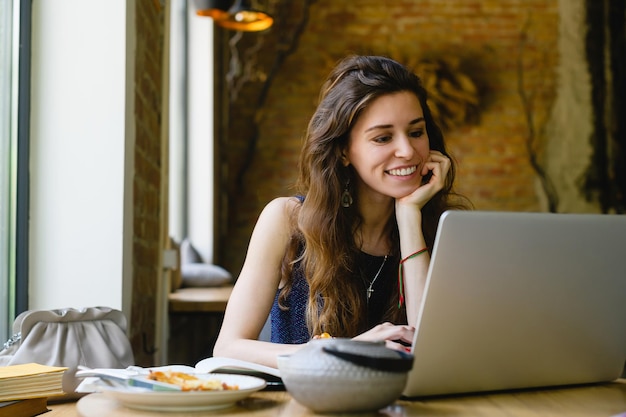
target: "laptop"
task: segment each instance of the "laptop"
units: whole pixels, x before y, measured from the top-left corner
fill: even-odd
[[[529,213],[465,211],[448,211],[441,217],[412,348],[415,360],[402,396],[409,398],[591,383],[616,380],[622,374],[626,358],[626,215]]]

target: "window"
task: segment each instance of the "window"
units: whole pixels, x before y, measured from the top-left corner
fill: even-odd
[[[16,218],[17,196],[16,192],[17,180],[16,176],[17,162],[17,112],[19,29],[19,1],[6,1],[0,3],[0,307],[0,338],[5,341],[10,334],[11,326],[16,310],[15,266],[16,252]]]
[[[214,30],[212,18],[197,16],[193,4],[184,0],[175,0],[171,2],[170,45],[170,154],[169,225],[170,235],[179,242],[188,237],[207,263],[212,263],[214,254],[214,236],[215,232],[214,217],[215,196],[214,189],[215,178],[214,151],[214,46]]]

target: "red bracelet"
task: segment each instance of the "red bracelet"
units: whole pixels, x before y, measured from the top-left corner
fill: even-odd
[[[427,247],[419,250],[415,252],[400,260],[399,267],[398,279],[399,295],[399,299],[398,308],[400,308],[404,302],[404,296],[403,273],[403,264],[410,259],[419,256],[419,255],[428,251]]]

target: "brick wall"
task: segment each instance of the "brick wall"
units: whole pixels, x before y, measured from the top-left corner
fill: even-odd
[[[348,53],[389,55],[401,61],[448,58],[459,59],[461,70],[474,80],[480,89],[480,113],[477,122],[446,131],[448,147],[459,163],[457,190],[471,198],[477,209],[496,210],[545,211],[548,207],[535,173],[529,163],[526,148],[529,132],[534,131],[540,161],[544,154],[543,133],[555,95],[559,28],[558,0],[388,0],[313,1],[309,9],[310,15],[294,52],[286,57],[275,74],[271,70],[275,55],[287,48],[295,26],[301,17],[303,1],[278,3],[276,26],[265,34],[246,34],[239,43],[240,54],[260,41],[264,44],[252,57],[261,76],[245,84],[230,106],[230,123],[227,137],[222,138],[228,169],[228,206],[222,207],[230,216],[220,256],[223,265],[237,275],[244,259],[249,237],[260,210],[273,197],[293,194],[290,186],[295,179],[297,159],[302,136],[314,108],[322,80],[336,61]],[[264,97],[263,75],[270,77],[271,84]],[[256,145],[252,160],[245,160],[250,145]],[[520,77],[528,102],[526,107],[520,94]],[[534,123],[529,131],[529,115]]]
[[[162,248],[162,238],[160,234],[163,217],[161,210],[161,180],[163,165],[161,158],[161,131],[164,17],[164,10],[161,2],[152,0],[136,0],[136,38],[134,92],[136,147],[134,151],[133,204],[133,269],[132,316],[129,320],[130,336],[137,365],[149,366],[154,364],[153,356],[155,345],[157,291],[160,274],[160,252]]]

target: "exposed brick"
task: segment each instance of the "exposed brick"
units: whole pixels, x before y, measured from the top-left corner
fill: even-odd
[[[150,366],[154,364],[152,352],[156,344],[155,338],[156,326],[156,292],[160,275],[159,262],[162,245],[160,233],[160,226],[164,221],[161,211],[161,170],[163,165],[161,161],[161,119],[162,104],[161,90],[163,69],[162,65],[164,30],[164,13],[158,2],[151,0],[136,0],[136,36],[134,93],[135,117],[135,168],[133,182],[133,276],[132,315],[129,319],[130,340],[133,347],[136,364],[143,366]]]
[[[535,211],[542,210],[537,192],[536,177],[528,162],[525,147],[528,128],[518,89],[521,31],[527,25],[526,42],[523,56],[524,84],[528,94],[533,95],[537,121],[545,120],[555,95],[558,29],[558,0],[452,0],[390,1],[358,0],[345,1],[319,0],[310,7],[310,22],[300,38],[298,50],[284,61],[263,106],[263,117],[258,126],[258,145],[253,162],[246,167],[242,186],[235,185],[233,177],[241,169],[242,153],[251,135],[254,107],[262,83],[249,83],[240,91],[240,98],[230,106],[231,121],[225,150],[229,166],[229,222],[223,246],[222,263],[236,275],[244,259],[250,234],[262,207],[273,197],[294,193],[290,187],[296,176],[299,147],[309,118],[314,110],[321,83],[335,61],[350,53],[366,53],[390,55],[399,60],[454,57],[459,58],[465,72],[475,80],[481,91],[481,107],[478,124],[446,132],[449,148],[459,162],[457,189],[470,198],[478,209]],[[275,55],[278,38],[288,36],[278,20],[270,33],[264,35],[265,45],[257,55],[266,57]],[[288,8],[299,2],[281,2],[280,7]]]

